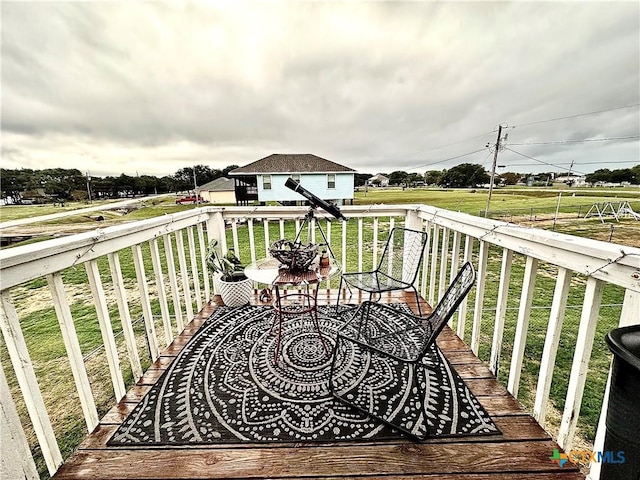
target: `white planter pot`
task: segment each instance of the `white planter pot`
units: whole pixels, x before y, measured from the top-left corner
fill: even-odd
[[[239,281],[227,282],[218,277],[217,279],[218,290],[225,306],[234,307],[242,306],[248,304],[253,294],[253,281],[247,278]]]

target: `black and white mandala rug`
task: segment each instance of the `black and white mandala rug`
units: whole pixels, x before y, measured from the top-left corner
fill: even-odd
[[[204,323],[155,384],[119,427],[107,444],[113,446],[188,445],[220,443],[329,441],[397,438],[401,433],[335,399],[328,390],[328,384],[331,359],[326,353],[309,316],[285,318],[282,335],[281,360],[275,364],[276,335],[270,331],[274,312],[266,306],[246,306],[235,308],[221,307]],[[498,429],[459,376],[436,347],[429,355],[440,355],[440,361],[433,361],[427,405],[429,436],[479,435],[500,433]],[[319,324],[327,345],[331,350],[335,333],[344,326],[343,313],[350,311],[348,306],[319,306]],[[356,375],[368,366],[361,355],[351,355],[346,352],[336,369],[348,375]],[[407,380],[396,382],[408,390],[411,383]],[[409,308],[398,303],[397,308]]]

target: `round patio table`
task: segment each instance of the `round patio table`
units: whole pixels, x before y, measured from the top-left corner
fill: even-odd
[[[329,351],[319,326],[317,307],[318,284],[327,279],[339,271],[338,266],[334,264],[324,267],[319,267],[315,262],[306,270],[298,272],[293,272],[282,266],[278,259],[268,257],[259,260],[246,267],[244,272],[247,277],[256,282],[268,285],[274,290],[274,300],[272,305],[274,310],[274,321],[271,329],[277,328],[277,334],[276,347],[274,353],[274,363],[277,364],[281,352],[282,338],[282,324],[285,316],[304,315],[309,315],[315,327],[326,354],[329,355]]]

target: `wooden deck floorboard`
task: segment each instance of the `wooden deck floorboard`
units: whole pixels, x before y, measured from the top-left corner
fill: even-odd
[[[64,464],[54,477],[58,480],[93,479],[219,479],[223,478],[264,479],[307,479],[366,478],[370,480],[404,480],[408,479],[511,480],[537,479],[542,480],[576,480],[585,478],[573,464],[567,464],[562,468],[548,459],[557,445],[494,377],[489,370],[450,329],[445,329],[438,340],[439,346],[500,429],[501,435],[455,438],[433,438],[419,444],[409,440],[399,439],[391,441],[367,442],[240,444],[227,444],[200,446],[110,447],[105,444],[117,427],[157,380],[193,334],[216,307],[208,304],[127,393],[124,399],[104,416],[96,429]],[[416,312],[414,295],[384,295],[383,302],[407,301]],[[320,303],[335,303],[337,291],[321,291],[319,298]],[[344,298],[344,302],[357,303],[365,299],[355,295],[351,299]],[[423,312],[431,307],[422,303]]]

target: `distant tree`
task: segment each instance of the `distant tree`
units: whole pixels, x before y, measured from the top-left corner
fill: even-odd
[[[389,181],[390,185],[401,185],[406,183],[406,178],[407,180],[408,173],[404,171],[393,171],[389,176]]]
[[[427,185],[435,185],[439,183],[441,179],[443,174],[441,171],[435,170],[431,170],[424,173],[424,180]]]
[[[505,185],[513,185],[517,184],[521,177],[519,174],[512,172],[506,172],[502,174],[500,176]]]
[[[472,187],[490,182],[490,178],[482,165],[464,163],[451,168],[446,171],[440,180],[439,185],[456,188],[465,187]]]
[[[424,182],[424,177],[421,175],[417,173],[409,173],[405,179],[405,182],[407,185],[412,187],[419,183]]]
[[[632,183],[635,179],[634,172],[630,169],[616,169],[611,172],[610,181],[614,183],[618,183],[627,182]]]
[[[631,168],[632,173],[633,171],[634,179],[632,183],[635,185],[640,185],[640,164],[638,164]]]
[[[229,172],[239,167],[238,165],[232,165],[225,167],[221,172],[221,176],[224,177],[228,177]]]
[[[610,181],[611,173],[610,169],[599,169],[594,172],[590,174],[586,174],[585,181],[592,184],[598,182],[606,182]]]
[[[364,186],[369,178],[371,178],[373,175],[366,173],[355,173],[354,176],[354,186],[358,187],[359,186]]]

